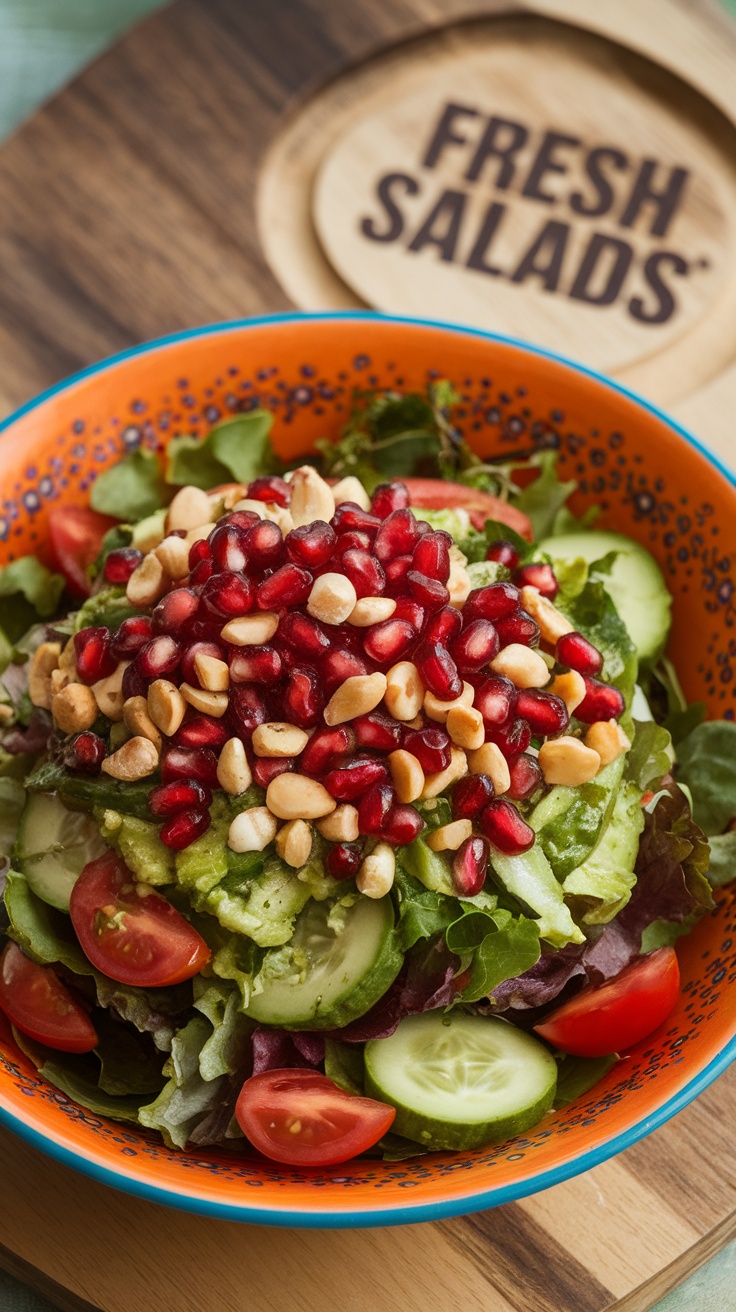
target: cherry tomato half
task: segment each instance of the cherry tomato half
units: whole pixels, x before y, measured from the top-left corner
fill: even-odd
[[[98,1035],[84,1010],[58,978],[51,967],[38,965],[25,956],[17,945],[11,942],[6,948],[0,960],[0,1007],[15,1027],[28,1037],[56,1050],[74,1053],[87,1053],[97,1046]]]
[[[352,1095],[342,1090],[327,1077],[312,1070],[296,1069],[276,1069],[258,1074],[245,1081],[236,1106],[236,1117],[241,1128],[254,1147],[271,1159],[291,1165],[326,1166],[348,1161],[379,1141],[389,1129],[395,1117],[395,1108],[369,1098]]]
[[[118,521],[93,511],[90,507],[58,506],[50,511],[48,523],[51,547],[56,566],[66,579],[70,591],[74,596],[83,598],[90,595],[91,585],[86,571],[99,554],[104,534]]]
[[[664,947],[638,959],[617,976],[598,986],[587,987],[552,1013],[534,1030],[561,1051],[581,1056],[594,1057],[626,1050],[654,1031],[670,1014],[677,1002],[680,990],[680,973],[676,955],[673,947]]]
[[[488,493],[455,483],[437,479],[413,478],[409,477],[402,480],[409,490],[411,506],[429,509],[446,509],[465,508],[475,528],[482,530],[487,519],[496,520],[507,525],[528,541],[532,541],[533,535],[531,522],[525,514],[502,500]]]
[[[121,983],[144,987],[157,987],[178,983],[197,974],[211,957],[210,949],[198,933],[168,901],[149,886],[136,881],[121,859],[110,851],[85,866],[73,889],[70,901],[70,914],[77,937],[89,961],[104,974]]]

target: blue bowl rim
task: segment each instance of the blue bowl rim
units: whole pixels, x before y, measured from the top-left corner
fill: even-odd
[[[680,1112],[722,1075],[736,1058],[736,1034],[720,1053],[693,1079],[652,1114],[594,1148],[523,1181],[439,1201],[368,1210],[324,1210],[305,1208],[266,1208],[226,1204],[144,1183],[127,1174],[104,1167],[48,1138],[0,1105],[0,1124],[56,1160],[104,1184],[152,1202],[214,1218],[285,1227],[314,1228],[354,1228],[409,1224],[469,1214],[518,1200],[562,1182],[592,1168],[634,1145]],[[736,476],[714,453],[655,404],[597,371],[558,354],[516,338],[459,324],[410,316],[388,315],[362,310],[286,312],[219,322],[176,332],[126,349],[83,369],[45,390],[0,423],[0,435],[31,411],[85,379],[112,368],[128,359],[199,337],[258,328],[281,323],[322,321],[383,322],[438,330],[518,348],[529,355],[554,362],[590,379],[641,408],[664,424],[693,448],[736,489]]]

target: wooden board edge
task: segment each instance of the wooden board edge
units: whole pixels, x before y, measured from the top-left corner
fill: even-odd
[[[716,1225],[696,1243],[667,1266],[615,1304],[610,1312],[649,1312],[658,1301],[674,1290],[698,1271],[730,1242],[736,1238],[736,1210],[731,1215]]]
[[[76,1295],[41,1269],[28,1262],[0,1243],[0,1270],[21,1282],[33,1291],[46,1299],[62,1312],[101,1312],[99,1307]]]

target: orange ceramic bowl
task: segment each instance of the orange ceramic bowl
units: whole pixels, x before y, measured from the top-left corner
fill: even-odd
[[[712,716],[732,718],[736,707],[736,638],[733,588],[736,512],[735,480],[698,443],[655,408],[592,372],[517,342],[457,327],[359,313],[290,315],[196,329],[127,352],[75,376],[22,409],[5,424],[0,445],[0,561],[45,548],[47,510],[58,500],[84,504],[97,473],[138,443],[160,450],[174,433],[202,434],[219,418],[258,404],[275,410],[275,445],[284,457],[305,453],[319,435],[336,435],[350,408],[353,389],[370,387],[423,388],[432,377],[450,377],[462,395],[459,424],[480,454],[553,446],[559,450],[561,474],[579,479],[575,510],[599,504],[602,525],[628,533],[655,553],[675,597],[672,649],[688,697],[705,701]],[[365,1159],[327,1170],[298,1170],[220,1151],[172,1152],[153,1133],[132,1130],[89,1114],[39,1078],[0,1019],[0,1121],[62,1161],[124,1190],[178,1207],[231,1219],[284,1225],[353,1226],[437,1219],[512,1201],[594,1166],[655,1129],[704,1090],[736,1058],[736,893],[723,891],[716,908],[678,948],[684,989],[676,1011],[659,1031],[637,1047],[589,1094],[514,1141],[471,1153],[440,1153],[392,1165]]]

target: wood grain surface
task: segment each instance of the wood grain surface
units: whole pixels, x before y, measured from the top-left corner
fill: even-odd
[[[282,269],[286,292],[264,256],[256,218],[260,166],[322,87],[335,87],[349,106],[351,89],[338,76],[394,42],[412,40],[443,23],[521,8],[488,0],[359,0],[349,6],[302,0],[264,6],[233,0],[179,0],[128,37],[30,122],[0,152],[0,409],[6,410],[83,365],[137,341],[202,322],[288,308],[304,301]],[[731,1072],[659,1132],[590,1173],[519,1203],[468,1218],[408,1228],[354,1232],[278,1231],[205,1220],[126,1197],[61,1167],[6,1133],[0,1133],[0,1265],[32,1281],[62,1307],[79,1311],[266,1312],[283,1308],[312,1312],[337,1305],[349,1312],[402,1308],[402,1312],[446,1312],[457,1306],[477,1312],[642,1312],[736,1231],[736,1165],[731,1128],[736,1120],[736,1072]],[[624,0],[592,7],[587,0],[536,0],[535,10],[617,36],[678,74],[687,66],[692,84],[726,114],[734,107],[734,33],[705,0]],[[732,460],[731,428],[736,379],[732,365],[677,407]],[[299,186],[313,162],[305,143],[303,172],[292,170],[285,204],[298,208],[305,223],[305,269],[320,245],[309,225],[310,189]],[[343,303],[352,303],[356,293],[324,265]]]

